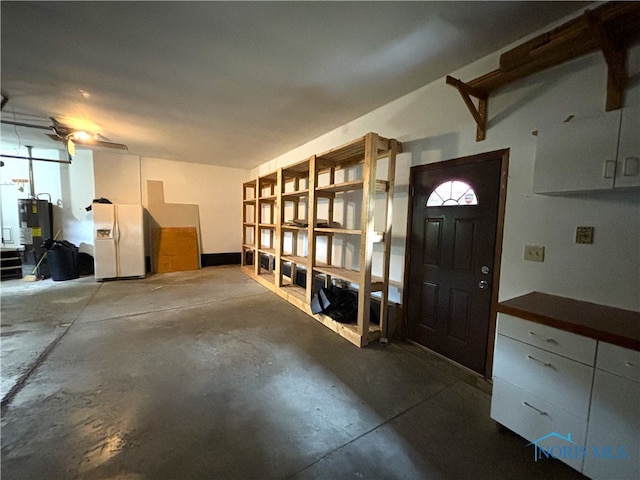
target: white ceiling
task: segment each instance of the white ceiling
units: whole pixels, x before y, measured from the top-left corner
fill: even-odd
[[[10,98],[2,113],[2,119],[49,125],[48,116],[99,133],[113,141],[127,144],[132,154],[245,168],[252,168],[449,73],[585,6],[583,2],[114,2],[15,2],[1,1],[1,89]],[[46,137],[45,131],[2,125],[2,143],[54,147],[60,146]]]

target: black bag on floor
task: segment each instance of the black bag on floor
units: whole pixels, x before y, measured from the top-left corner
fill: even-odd
[[[333,286],[329,288],[323,288],[316,293],[313,298],[311,304],[311,309],[313,313],[322,313],[341,323],[355,323],[357,316],[357,294],[346,288],[341,288]]]

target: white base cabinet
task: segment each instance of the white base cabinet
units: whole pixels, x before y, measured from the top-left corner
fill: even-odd
[[[600,341],[598,350],[586,444],[590,447],[589,454],[585,459],[582,472],[590,478],[606,480],[621,479],[640,479],[640,353],[605,343]]]
[[[532,456],[542,455],[540,448],[576,469],[581,471],[583,456],[576,448],[585,444],[589,406],[597,341],[509,315],[499,313],[493,372],[493,389],[491,418],[535,444],[530,446]],[[571,439],[565,440],[557,435]]]
[[[538,462],[550,456],[559,459],[594,480],[640,479],[640,352],[532,322],[499,312],[494,361],[491,417],[498,422],[531,442],[531,454]]]

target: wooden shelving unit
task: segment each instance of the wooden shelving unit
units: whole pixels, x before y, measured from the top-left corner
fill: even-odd
[[[243,185],[243,271],[260,283],[359,347],[388,335],[388,317],[389,264],[391,244],[391,220],[396,156],[402,149],[396,140],[383,138],[374,133],[370,133],[349,143],[260,177]],[[358,292],[358,311],[356,324],[340,323],[323,314],[312,314],[310,306],[317,284],[330,285],[335,280],[345,283]],[[357,263],[356,268],[348,268],[343,258],[332,258],[335,243],[348,244],[356,254],[350,263]],[[376,277],[371,274],[374,243],[383,244],[382,276]],[[370,305],[372,292],[380,292],[380,325],[370,323]],[[384,202],[383,225],[374,225],[374,209],[376,202]],[[386,178],[376,179],[380,160],[386,163]],[[343,222],[337,222],[334,218],[338,206],[342,207]],[[345,214],[347,205],[351,216]]]

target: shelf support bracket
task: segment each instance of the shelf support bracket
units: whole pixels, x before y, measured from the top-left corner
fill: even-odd
[[[458,91],[474,119],[477,126],[476,137],[476,141],[481,141],[485,140],[486,134],[487,112],[487,100],[488,96],[486,92],[475,88],[451,76],[446,76],[446,83],[455,87]],[[474,97],[478,99],[478,106],[476,106],[471,98]]]
[[[584,14],[587,22],[594,35],[597,43],[602,52],[608,67],[606,111],[612,111],[622,108],[623,104],[623,96],[627,81],[626,70],[626,50],[618,48],[613,41],[607,31],[601,19],[591,11],[587,10]]]

